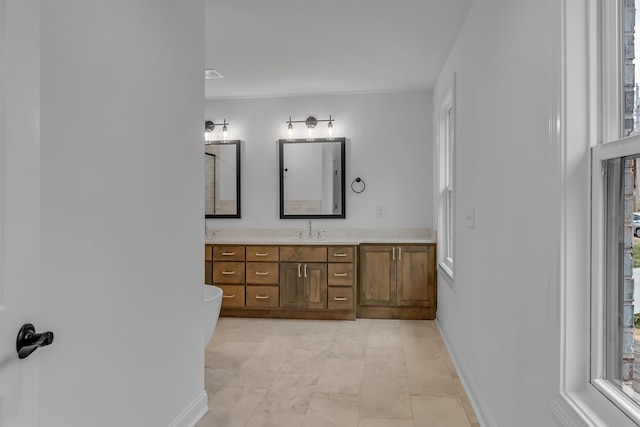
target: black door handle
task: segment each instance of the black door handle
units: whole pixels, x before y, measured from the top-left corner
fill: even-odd
[[[35,333],[35,328],[33,324],[27,323],[22,326],[19,331],[16,342],[16,348],[20,359],[24,359],[32,353],[39,347],[47,346],[53,342],[54,336],[53,332]]]

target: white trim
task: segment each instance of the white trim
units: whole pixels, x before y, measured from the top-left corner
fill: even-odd
[[[478,421],[481,426],[486,427],[497,427],[498,425],[489,412],[489,407],[484,400],[474,380],[464,362],[456,357],[457,352],[454,351],[455,345],[443,324],[436,318],[436,324],[445,345],[448,353],[471,405]]]
[[[607,337],[611,332],[607,327],[607,317],[611,315],[607,312],[606,295],[608,285],[611,281],[605,266],[608,261],[606,249],[610,244],[607,238],[607,209],[606,205],[607,179],[601,172],[605,161],[632,155],[640,153],[640,136],[635,136],[614,142],[605,144],[600,144],[592,148],[592,191],[591,210],[592,220],[591,267],[592,271],[591,282],[591,369],[590,378],[594,387],[636,423],[640,425],[640,409],[637,403],[632,403],[629,398],[606,379],[606,357]]]
[[[551,263],[551,275],[556,277],[559,283],[557,294],[550,293],[552,311],[558,313],[559,331],[549,331],[559,341],[559,392],[548,407],[559,425],[581,427],[625,427],[638,426],[590,383],[591,359],[591,332],[585,326],[591,319],[592,302],[590,292],[591,274],[598,275],[590,270],[592,252],[589,228],[585,229],[584,223],[591,224],[591,202],[593,165],[591,161],[591,147],[620,135],[623,123],[617,122],[621,109],[620,96],[610,85],[603,87],[604,77],[619,76],[613,66],[602,66],[618,54],[610,51],[611,40],[601,43],[604,33],[617,23],[617,15],[610,8],[613,1],[599,0],[560,0],[559,42],[554,48],[554,60],[559,61],[554,68],[560,73],[555,80],[550,120],[552,151],[555,157],[558,186],[556,195],[560,208],[560,219],[557,244],[558,258]],[[620,153],[616,143],[603,148],[600,155]],[[593,179],[594,186],[600,180]]]
[[[208,399],[206,391],[203,391],[196,399],[183,410],[169,426],[170,427],[194,427],[200,419],[207,413],[208,409],[207,403]]]
[[[5,21],[5,0],[0,0],[0,272],[4,272],[4,247],[5,209],[4,200],[5,176],[6,170],[5,163],[5,123],[6,119],[5,114],[6,90],[5,59],[6,28]],[[6,309],[2,304],[4,300],[4,275],[0,273],[0,313]],[[0,422],[3,416],[0,415]]]
[[[601,49],[598,54],[602,57],[602,80],[598,82],[601,86],[600,98],[604,102],[600,103],[602,110],[600,114],[602,118],[602,138],[597,141],[599,143],[613,141],[621,138],[623,131],[624,102],[622,90],[623,74],[624,70],[621,65],[622,41],[622,12],[620,6],[621,1],[602,1],[600,12],[602,17],[598,35],[601,43]],[[614,33],[617,37],[609,37]]]
[[[455,100],[456,96],[456,73],[453,73],[451,84],[440,101],[437,113],[436,151],[437,165],[437,186],[436,197],[438,233],[437,258],[441,270],[450,280],[446,281],[455,292],[454,271],[456,224],[455,158],[456,110]]]

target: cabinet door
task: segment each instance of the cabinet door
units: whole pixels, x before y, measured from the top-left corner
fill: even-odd
[[[302,278],[302,269],[303,265],[299,263],[280,263],[280,281],[279,285],[280,289],[280,308],[303,308],[304,300],[304,294]]]
[[[399,245],[397,251],[397,306],[417,306],[430,307],[435,305],[435,272],[432,266],[435,265],[435,248],[433,245],[427,246],[417,246]]]
[[[304,307],[312,309],[327,309],[327,265],[324,263],[305,263],[302,267],[303,272],[304,292]]]
[[[396,264],[395,257],[396,247],[384,245],[360,245],[360,273],[359,277],[360,289],[360,304],[367,306],[395,306],[397,286],[396,281]]]

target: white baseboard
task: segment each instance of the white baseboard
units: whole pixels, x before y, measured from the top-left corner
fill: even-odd
[[[192,403],[185,408],[182,412],[168,427],[193,427],[204,415],[208,410],[207,404],[208,400],[206,391],[203,391]]]
[[[453,350],[455,343],[439,319],[436,319],[436,323],[455,368],[472,407],[474,411],[479,424],[483,427],[498,427],[490,413],[486,404],[479,391],[464,362],[458,358]]]

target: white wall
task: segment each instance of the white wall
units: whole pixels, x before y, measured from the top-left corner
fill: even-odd
[[[346,219],[316,220],[314,225],[329,230],[333,228],[414,228],[433,227],[432,196],[432,96],[430,92],[412,93],[368,94],[246,99],[210,100],[206,102],[206,119],[218,122],[225,118],[229,123],[230,139],[242,139],[242,219],[208,219],[211,228],[299,228],[305,224],[305,220],[279,220],[278,139],[286,138],[286,122],[290,115],[293,120],[305,120],[308,115],[327,120],[330,113],[335,120],[335,137],[347,137],[346,166]],[[349,186],[356,177],[361,177],[366,183],[366,190],[360,194],[353,193]],[[319,122],[315,136],[322,137],[327,123]],[[385,211],[385,218],[376,218],[375,206],[382,206]],[[305,138],[303,123],[297,125],[296,137]]]
[[[559,327],[550,305],[558,290],[551,263],[557,255],[559,204],[555,196],[559,183],[552,180],[556,173],[551,121],[555,99],[553,78],[558,71],[553,53],[558,42],[555,21],[561,8],[552,1],[528,2],[505,0],[473,1],[467,18],[434,91],[434,105],[439,106],[456,72],[456,135],[454,284],[439,273],[438,320],[478,407],[483,426],[554,426],[548,407],[558,385],[559,344],[551,332]],[[465,227],[465,217],[472,207],[475,211],[475,228]]]
[[[42,327],[55,331],[54,345],[39,354],[41,365],[40,426],[168,426],[193,404],[204,403],[204,360],[202,334],[203,156],[202,128],[203,112],[204,1],[200,0],[168,1],[132,0],[65,0],[41,3],[41,184],[40,238]]]

